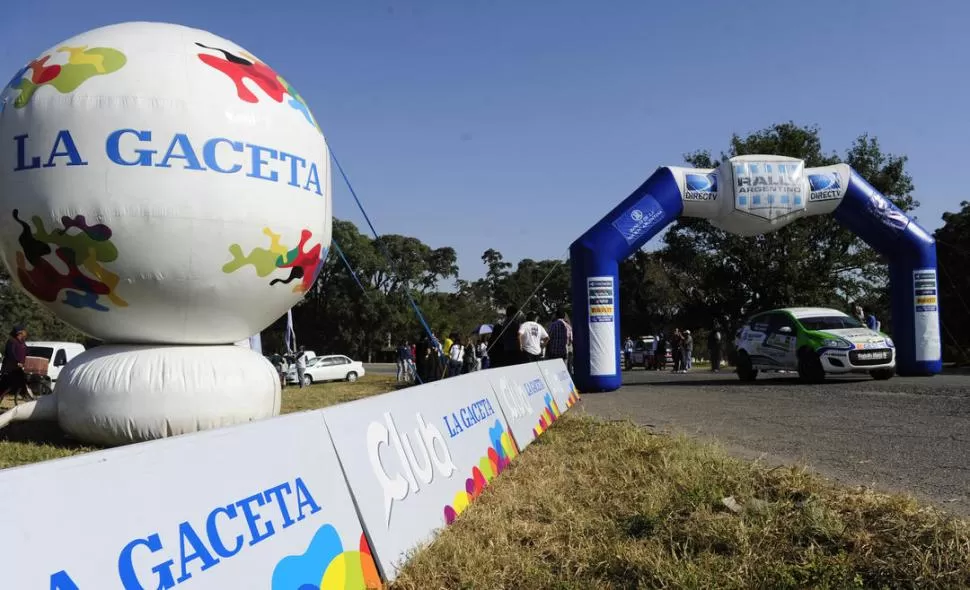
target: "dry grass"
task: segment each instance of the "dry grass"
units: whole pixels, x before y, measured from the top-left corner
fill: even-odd
[[[393,390],[397,387],[395,376],[391,375],[367,375],[355,383],[337,382],[314,384],[301,390],[298,386],[289,386],[284,389],[281,407],[281,413],[288,413],[321,408],[383,393]]]
[[[392,587],[398,590],[529,588],[585,589],[600,588],[970,588],[970,526],[906,498],[838,487],[797,468],[771,469],[733,459],[716,448],[683,438],[654,435],[632,424],[603,422],[572,412],[533,445],[450,527],[425,549],[415,554]],[[743,508],[736,513],[723,506],[721,499],[732,495]]]
[[[0,432],[0,469],[42,461],[66,457],[96,450],[96,447],[82,445],[65,436],[54,423],[36,422],[14,422]],[[339,382],[315,384],[303,389],[293,386],[284,389],[281,407],[281,414],[319,408],[390,391],[396,386],[394,376],[368,375],[354,383]],[[0,412],[13,407],[12,399],[6,398],[0,406]]]

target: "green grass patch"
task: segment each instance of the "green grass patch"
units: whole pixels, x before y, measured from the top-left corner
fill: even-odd
[[[398,590],[441,588],[549,588],[564,589],[625,588],[970,588],[970,525],[908,498],[840,487],[798,468],[771,468],[731,458],[718,448],[688,439],[656,435],[629,423],[604,422],[574,412],[564,417],[519,457],[455,523],[409,561],[392,587]]]

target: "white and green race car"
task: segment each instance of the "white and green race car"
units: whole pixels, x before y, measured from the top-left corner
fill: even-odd
[[[736,345],[738,354],[737,373],[742,381],[753,381],[760,371],[780,371],[795,370],[805,382],[821,382],[827,374],[868,373],[874,378],[881,380],[889,379],[895,375],[895,346],[890,337],[867,327],[851,316],[833,309],[804,307],[778,309],[758,314],[749,319],[737,334]]]

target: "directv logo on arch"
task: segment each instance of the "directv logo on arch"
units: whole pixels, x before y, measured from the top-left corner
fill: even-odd
[[[817,173],[808,175],[808,179],[810,187],[809,201],[821,201],[838,199],[842,197],[842,184],[841,175],[837,172],[830,172],[826,173]]]
[[[717,177],[716,173],[700,174],[687,173],[686,176],[686,188],[684,200],[698,201],[705,200],[717,200]]]

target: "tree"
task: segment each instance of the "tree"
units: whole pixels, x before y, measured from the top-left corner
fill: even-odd
[[[366,359],[385,348],[390,337],[392,345],[403,338],[413,341],[423,330],[413,308],[416,304],[432,328],[464,329],[454,317],[460,310],[470,317],[470,312],[451,300],[451,294],[438,292],[441,281],[458,277],[457,255],[452,247],[432,248],[415,237],[396,235],[382,235],[381,244],[360,232],[352,222],[334,219],[332,244],[318,278],[304,300],[293,309],[299,343],[320,352],[340,352]],[[277,350],[281,344],[285,322],[281,319],[265,332],[268,350]]]
[[[963,201],[959,213],[943,213],[944,226],[935,231],[939,272],[938,283],[944,353],[945,357],[963,362],[970,362],[970,292],[970,275],[965,270],[970,264],[970,202]]]
[[[15,324],[20,324],[27,328],[31,340],[42,340],[84,342],[86,339],[85,335],[59,319],[46,308],[33,300],[18,287],[14,283],[4,265],[0,264],[0,325],[3,329],[9,331]]]
[[[682,309],[683,295],[677,284],[671,278],[659,253],[655,252],[647,252],[640,250],[619,265],[619,296],[621,323],[625,334],[636,335],[656,334],[659,330],[666,330]]]
[[[485,278],[479,280],[472,284],[472,289],[486,297],[497,313],[509,305],[524,306],[523,311],[528,313],[537,312],[542,322],[551,321],[558,309],[568,309],[570,301],[570,274],[568,262],[551,259],[544,260],[522,259],[512,271],[512,264],[505,262],[501,253],[493,248],[483,252],[482,259],[488,268]]]
[[[716,228],[706,220],[685,218],[678,221],[666,235],[662,258],[683,292],[685,308],[709,309],[708,316],[733,329],[749,314],[757,310],[790,305],[826,305],[844,307],[851,301],[867,298],[870,304],[886,300],[880,295],[886,289],[887,275],[884,261],[855,235],[841,227],[829,216],[816,216],[799,220],[775,232],[753,237],[737,236]],[[789,122],[773,126],[745,137],[734,135],[727,153],[722,153],[720,159],[749,154],[775,154],[803,159],[807,168],[846,162],[903,211],[909,211],[919,204],[912,199],[913,183],[905,169],[906,157],[883,153],[876,138],[864,134],[858,137],[841,159],[835,152],[824,153],[818,127],[801,127]],[[708,151],[699,151],[684,156],[688,163],[698,168],[714,168],[719,164]],[[888,310],[878,310],[884,318],[888,319]]]

